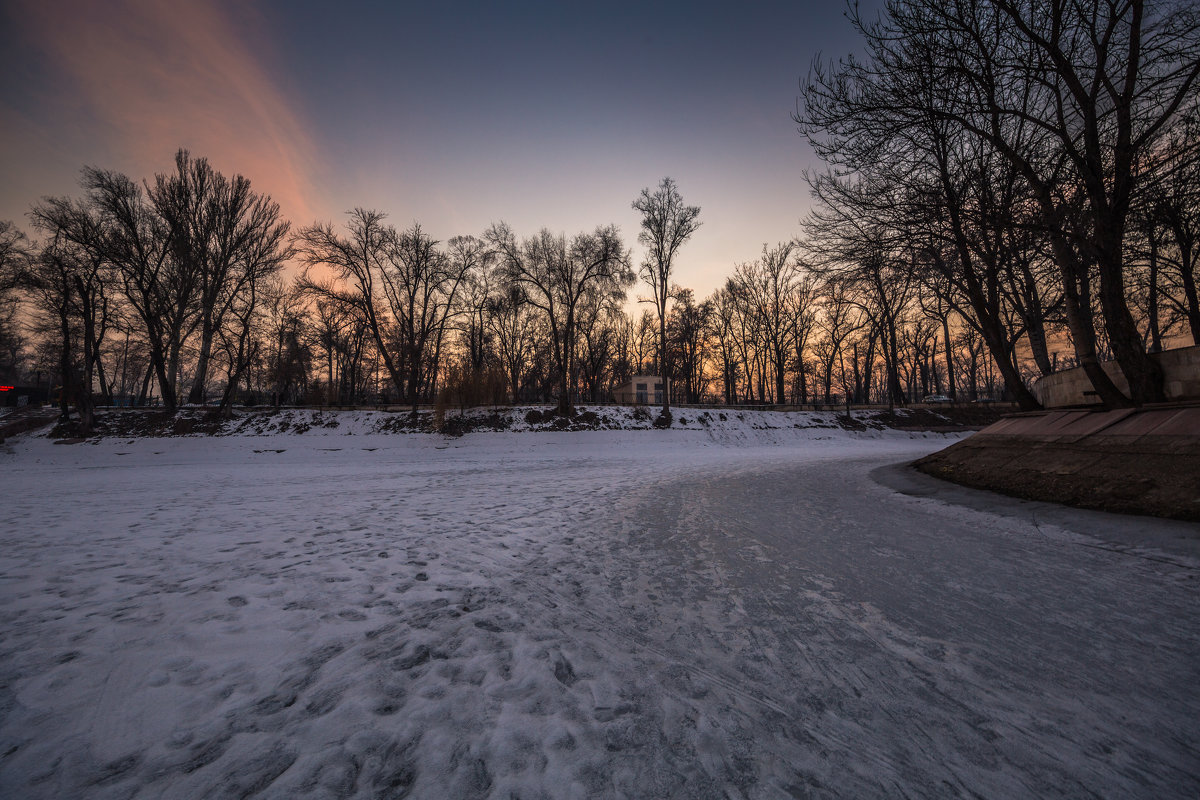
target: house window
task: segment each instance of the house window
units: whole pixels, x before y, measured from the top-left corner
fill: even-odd
[[[647,389],[647,383],[639,383],[635,386],[637,391],[645,392]],[[655,387],[661,390],[661,384]]]

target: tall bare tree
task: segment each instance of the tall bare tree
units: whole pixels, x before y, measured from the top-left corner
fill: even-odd
[[[1102,400],[1111,407],[1163,399],[1161,371],[1145,350],[1127,301],[1126,234],[1131,209],[1154,175],[1184,153],[1168,147],[1166,136],[1183,112],[1195,105],[1200,74],[1200,18],[1193,4],[1161,0],[1117,0],[1113,2],[1033,2],[1029,0],[895,0],[874,23],[851,14],[869,49],[867,59],[849,59],[831,67],[817,64],[805,90],[805,106],[798,118],[821,154],[851,170],[888,162],[907,144],[921,144],[912,132],[938,133],[951,154],[984,150],[1016,172],[1058,269],[1064,312],[1079,361]],[[1091,306],[1093,281],[1105,338],[1132,391],[1127,399],[1101,368]],[[991,348],[1000,340],[983,320],[978,320]]]
[[[1154,254],[1161,257],[1166,291],[1163,295],[1170,309],[1186,321],[1193,343],[1200,346],[1200,293],[1197,278],[1200,255],[1200,155],[1195,144],[1200,138],[1200,108],[1192,108],[1190,117],[1172,133],[1167,151],[1175,155],[1172,168],[1164,171],[1152,188],[1146,201],[1152,219],[1159,223],[1165,231],[1163,252]],[[1155,237],[1150,245],[1158,245]]]
[[[103,369],[101,349],[114,320],[112,304],[113,268],[106,258],[102,242],[103,230],[96,215],[86,204],[61,198],[49,198],[33,208],[30,215],[36,227],[48,236],[47,242],[29,274],[29,286],[44,308],[54,310],[60,317],[63,354],[64,404],[68,386],[77,399],[81,432],[90,432],[94,423],[93,391],[98,376],[101,394],[111,401],[111,391]],[[78,358],[72,355],[73,350],[79,350]],[[79,371],[75,375],[75,361]]]
[[[88,167],[84,170],[82,183],[87,193],[87,201],[96,215],[102,232],[100,244],[104,258],[118,270],[125,299],[137,317],[148,344],[151,367],[157,380],[164,407],[173,412],[179,403],[177,387],[184,341],[197,325],[200,284],[197,263],[181,250],[181,241],[171,235],[170,226],[146,198],[140,186],[122,174]]]
[[[25,342],[17,323],[20,304],[20,279],[32,255],[31,244],[25,234],[8,221],[0,221],[0,376],[15,382]]]
[[[705,366],[708,355],[708,344],[709,318],[712,313],[712,305],[707,301],[696,304],[693,290],[676,286],[673,293],[675,301],[668,318],[668,340],[672,362],[682,383],[684,399],[687,403],[699,403],[708,383]]]
[[[650,287],[659,323],[658,358],[658,370],[665,383],[663,398],[663,416],[670,416],[670,366],[667,362],[667,336],[666,329],[668,305],[671,298],[670,281],[676,255],[679,249],[700,226],[698,206],[686,206],[673,180],[666,176],[654,191],[645,187],[631,206],[642,214],[638,241],[647,248],[647,253],[639,268],[639,275],[644,283]]]
[[[197,282],[199,344],[192,385],[187,400],[198,404],[204,399],[213,345],[229,313],[254,312],[244,306],[246,298],[256,295],[255,286],[275,272],[292,253],[287,237],[291,224],[281,219],[279,206],[270,197],[252,192],[250,180],[239,174],[230,179],[214,169],[205,158],[193,158],[186,149],[176,153],[175,172],[157,175],[148,195],[166,225],[173,256]],[[239,316],[234,327],[243,327],[244,318]]]

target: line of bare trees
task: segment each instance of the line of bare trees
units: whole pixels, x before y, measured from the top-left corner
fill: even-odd
[[[156,395],[167,410],[220,397],[217,410],[226,414],[237,395],[275,402],[403,402],[415,408],[450,388],[475,400],[556,398],[564,414],[584,394],[596,400],[609,396],[614,381],[630,374],[622,361],[626,290],[634,281],[629,252],[613,225],[568,237],[545,230],[521,239],[504,222],[492,226],[479,238],[465,235],[439,243],[417,226],[398,232],[380,211],[355,209],[341,228],[329,223],[306,226],[293,235],[270,196],[256,194],[242,175],[229,178],[181,150],[173,171],[140,183],[116,173],[87,167],[82,174],[83,198],[46,198],[28,216],[39,238],[35,243],[8,222],[0,226],[0,372],[5,380],[48,379],[66,416],[74,406],[82,429],[91,429],[95,402],[142,404]],[[279,272],[289,260],[303,269],[294,281],[284,281]]]
[[[1021,365],[1029,360],[1041,376],[1055,369],[1049,343],[1063,341],[1105,405],[1116,407],[1164,400],[1163,372],[1151,355],[1171,333],[1184,333],[1200,344],[1194,262],[1200,207],[1198,79],[1200,75],[1200,13],[1194,3],[1129,0],[1086,2],[1011,0],[896,0],[874,21],[851,15],[868,48],[866,57],[813,65],[796,121],[830,169],[808,177],[819,205],[806,226],[814,272],[844,285],[883,332],[882,344],[894,382],[901,310],[915,303],[933,320],[941,319],[943,342],[950,340],[947,312],[981,339],[1010,393],[1024,408],[1037,408]],[[1118,363],[1127,393],[1100,366],[1109,357]]]
[[[29,212],[37,243],[6,223],[1,231],[0,313],[3,381],[46,377],[65,413],[76,408],[82,429],[91,427],[95,403],[137,405],[155,399],[170,411],[183,403],[208,404],[227,414],[235,401],[266,403],[405,403],[413,407],[450,395],[462,403],[556,401],[565,414],[576,401],[608,401],[614,388],[640,374],[666,375],[674,384],[666,402],[830,402],[834,395],[864,402],[877,398],[881,328],[845,293],[826,294],[827,282],[800,258],[805,250],[796,241],[764,248],[758,260],[737,266],[726,285],[703,301],[672,281],[676,257],[699,225],[699,207],[686,205],[672,179],[642,192],[633,205],[645,218],[639,239],[647,251],[638,271],[655,311],[633,317],[625,308],[636,279],[630,253],[612,225],[568,237],[545,230],[522,238],[502,222],[474,236],[436,241],[416,225],[398,232],[381,212],[356,209],[342,226],[316,223],[293,233],[269,197],[255,193],[244,177],[227,178],[203,160],[181,151],[171,171],[139,184],[123,175],[91,168],[82,173],[82,198],[46,198]],[[922,383],[909,385],[908,397],[928,390],[928,357],[921,356]],[[280,270],[288,261],[300,270],[294,280],[284,280]]]
[[[256,355],[255,326],[264,295],[279,291],[278,271],[291,254],[288,223],[281,219],[278,205],[251,190],[250,182],[242,176],[227,178],[201,159],[180,150],[173,170],[141,185],[117,173],[87,167],[82,176],[83,198],[49,197],[34,206],[28,217],[41,239],[36,246],[10,224],[5,224],[4,285],[26,301],[33,341],[57,355],[55,368],[43,362],[47,375],[59,378],[59,400],[65,416],[74,404],[84,429],[90,429],[96,393],[110,403],[116,394],[145,396],[153,383],[166,408],[175,409],[183,398],[185,369],[191,384],[185,395],[194,402],[201,399],[219,371],[225,386],[220,405],[227,410],[238,381]],[[14,362],[22,349],[15,310],[4,328]]]
[[[95,402],[209,403],[226,414],[234,403],[431,403],[555,402],[565,414],[579,401],[600,402],[635,375],[659,375],[668,383],[663,412],[673,403],[907,403],[935,393],[961,400],[1001,396],[1036,409],[1031,382],[1064,366],[1083,366],[1101,400],[1112,408],[1163,400],[1163,376],[1151,353],[1200,340],[1196,266],[1200,232],[1200,12],[1189,3],[986,0],[893,0],[875,21],[850,16],[868,46],[865,57],[813,65],[795,120],[829,169],[807,175],[816,203],[798,239],[766,246],[706,299],[676,283],[677,261],[702,221],[669,178],[634,198],[644,255],[638,266],[613,225],[569,236],[544,230],[519,234],[500,222],[478,235],[436,241],[417,225],[399,232],[379,210],[355,209],[343,225],[314,224],[293,233],[270,198],[181,150],[172,171],[140,183],[108,170],[84,169],[81,198],[46,198],[28,214],[37,241],[0,223],[0,382],[54,383],[64,415],[72,405],[87,429]],[[638,279],[653,312],[625,311]],[[1100,365],[1108,359],[1120,366],[1121,386]],[[301,271],[293,281],[281,277],[288,263]]]
[[[628,252],[611,226],[569,238],[543,231],[522,239],[502,223],[481,235],[436,242],[417,226],[397,232],[380,212],[355,210],[342,228],[314,224],[290,236],[269,198],[254,196],[242,178],[227,182],[201,161],[180,153],[175,172],[140,187],[121,177],[88,169],[84,200],[50,199],[36,206],[30,216],[46,238],[36,247],[9,224],[0,236],[6,276],[0,290],[0,336],[9,376],[38,369],[60,382],[59,401],[76,407],[86,427],[95,401],[137,404],[157,392],[168,409],[182,401],[215,403],[226,414],[233,402],[335,404],[378,402],[416,405],[450,397],[463,404],[556,401],[567,414],[575,401],[608,401],[614,387],[644,373],[671,377],[669,401],[770,404],[907,403],[932,393],[967,399],[1020,396],[1029,380],[1070,360],[1053,348],[1069,346],[1046,255],[1024,261],[1021,272],[996,272],[988,281],[1002,311],[1003,362],[943,274],[929,271],[937,252],[883,246],[895,232],[869,230],[881,239],[850,239],[840,226],[863,222],[831,205],[812,215],[807,238],[763,247],[757,260],[737,265],[723,286],[704,299],[672,282],[653,299],[655,311],[630,316],[624,306],[634,279]],[[1146,341],[1183,329],[1187,299],[1179,281],[1181,257],[1163,223],[1147,261],[1162,299],[1155,321],[1130,291]],[[216,186],[204,216],[183,222],[187,197]],[[1013,288],[998,288],[1000,274],[1022,286],[1041,311],[1022,313]],[[698,209],[681,204],[673,183],[664,182],[658,190],[697,225]],[[662,280],[650,253],[640,269],[647,289]],[[293,281],[283,281],[277,271],[288,256],[303,269]],[[1041,324],[1040,347],[1029,347],[1031,321]]]

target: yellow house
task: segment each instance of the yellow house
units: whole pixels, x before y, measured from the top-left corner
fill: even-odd
[[[614,391],[614,401],[618,403],[631,404],[662,404],[663,400],[664,380],[657,376],[633,376],[631,381],[618,387]]]

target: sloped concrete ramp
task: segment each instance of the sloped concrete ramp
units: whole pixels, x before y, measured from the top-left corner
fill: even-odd
[[[988,489],[1019,497],[1118,512],[1149,515],[1200,522],[1200,403],[1108,411],[1066,410],[1027,413],[1006,417],[967,439],[915,462],[916,467],[927,474],[977,488]]]

